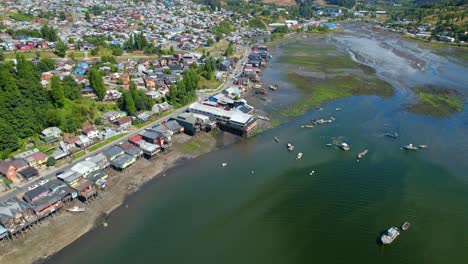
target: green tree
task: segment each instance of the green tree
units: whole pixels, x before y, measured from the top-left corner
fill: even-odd
[[[64,42],[60,41],[59,40],[56,44],[55,50],[55,54],[60,57],[64,58],[66,54],[67,46]]]
[[[64,77],[63,82],[62,84],[65,96],[67,98],[72,101],[78,99],[82,97],[80,85],[69,75],[68,75]]]
[[[50,71],[55,69],[55,60],[48,58],[43,58],[37,63],[37,67],[38,71],[43,72]]]
[[[90,71],[89,78],[90,83],[97,95],[99,100],[103,100],[104,97],[106,93],[106,87],[105,89],[103,78],[101,74],[97,69],[93,67]]]
[[[136,111],[136,108],[135,103],[130,92],[128,91],[123,91],[122,95],[119,99],[118,103],[119,107],[122,111],[126,111],[129,115],[134,115]]]
[[[54,157],[50,156],[49,156],[46,163],[47,166],[50,167],[54,166],[56,163],[56,161]]]
[[[230,43],[227,48],[224,54],[227,57],[229,57],[233,55],[234,53],[234,51],[232,43]]]
[[[91,19],[89,12],[85,12],[85,19],[88,23],[89,21],[90,23]]]
[[[50,93],[52,101],[52,102],[56,107],[60,108],[64,106],[65,98],[65,96],[63,88],[60,80],[58,76],[54,76],[49,80],[51,80],[50,85]]]

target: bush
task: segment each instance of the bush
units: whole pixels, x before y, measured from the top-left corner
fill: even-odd
[[[49,167],[54,166],[56,163],[56,161],[54,157],[50,156],[51,157],[48,157],[46,165]]]

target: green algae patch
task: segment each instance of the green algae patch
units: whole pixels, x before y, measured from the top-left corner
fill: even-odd
[[[423,87],[418,87],[413,89],[414,92],[418,99],[418,102],[410,107],[409,110],[414,113],[436,117],[445,117],[450,115],[453,113],[462,111],[463,106],[463,98],[457,91],[445,88],[440,88],[432,86],[427,86]]]
[[[289,80],[295,84],[295,86],[304,91],[304,96],[297,102],[280,112],[280,115],[287,118],[293,118],[303,114],[315,106],[338,99],[352,96],[367,95],[374,95],[386,98],[393,96],[394,92],[391,86],[386,82],[381,80],[376,77],[365,77],[358,75],[342,76],[338,76],[331,78],[327,78],[323,79],[308,77],[295,73],[288,73],[287,76]]]

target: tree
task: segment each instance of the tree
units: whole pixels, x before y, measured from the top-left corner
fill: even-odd
[[[65,97],[72,101],[78,99],[82,97],[80,85],[69,75],[68,75],[64,77],[62,85],[64,91]]]
[[[96,46],[95,48],[91,50],[91,56],[97,56],[99,53],[99,47]]]
[[[59,40],[56,44],[55,50],[55,54],[60,57],[64,58],[66,54],[67,46],[64,42],[60,41]]]
[[[74,52],[70,52],[68,55],[68,58],[74,61],[75,59],[75,53]]]
[[[47,160],[46,165],[49,167],[54,166],[56,163],[56,161],[54,157],[50,156],[49,156]]]
[[[41,27],[40,31],[43,38],[49,41],[53,41],[54,42],[58,40],[58,38],[57,31],[53,28],[46,25],[43,25],[45,26]]]
[[[211,38],[210,37],[207,41],[207,45],[210,46],[214,45],[214,40]]]
[[[227,48],[224,54],[227,57],[229,57],[233,55],[234,51],[232,43],[230,43]]]
[[[103,100],[104,97],[106,93],[106,87],[105,89],[103,78],[101,74],[97,69],[93,67],[90,71],[89,78],[90,83],[97,95],[99,99],[99,100]]]
[[[126,111],[129,115],[134,115],[136,111],[136,108],[135,103],[130,92],[128,91],[123,91],[123,93],[121,97],[120,96],[119,101],[118,103],[119,107],[122,111]]]
[[[89,12],[85,12],[85,19],[88,23],[89,21],[90,23],[91,19]]]
[[[55,69],[55,60],[48,58],[43,58],[37,63],[37,67],[38,71],[43,72],[50,71]]]
[[[65,96],[63,88],[60,80],[59,77],[55,76],[50,79],[51,80],[50,87],[50,93],[52,101],[52,102],[56,107],[60,108],[64,106]]]
[[[0,61],[4,61],[5,58],[3,53],[4,52],[0,51]]]
[[[123,49],[119,46],[111,46],[112,54],[112,55],[117,56],[121,56],[123,53]]]

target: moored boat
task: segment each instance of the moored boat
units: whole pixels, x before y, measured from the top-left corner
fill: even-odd
[[[408,150],[412,150],[414,151],[418,150],[418,147],[417,147],[410,143],[410,144],[404,146],[404,149]]]
[[[293,151],[294,147],[295,146],[290,143],[287,144],[287,148],[289,151]]]
[[[301,128],[312,128],[315,126],[311,125],[302,125]]]
[[[398,136],[398,133],[394,132],[392,133],[388,132],[390,133],[386,133],[385,136],[392,138],[398,138],[399,134]]]
[[[410,225],[410,223],[408,222],[404,222],[401,228],[403,229],[401,230],[405,230],[409,229]]]
[[[417,147],[421,148],[427,148],[428,146],[424,144],[422,144]]]
[[[277,142],[279,142],[279,139],[276,137],[274,137],[274,140]]]
[[[381,240],[383,244],[389,244],[393,242],[400,233],[398,228],[396,227],[391,227],[381,236]]]
[[[357,155],[358,159],[362,159],[364,155],[366,155],[368,152],[367,148],[366,150],[365,150],[361,152]]]
[[[299,152],[297,155],[296,159],[298,160],[302,158],[303,153]]]
[[[223,163],[221,164],[222,166],[223,167],[227,166],[227,163]]]
[[[350,148],[348,144],[346,143],[341,143],[340,148],[344,150],[345,151],[351,150],[350,149]]]
[[[72,207],[67,209],[68,212],[84,212],[85,210],[86,209],[78,206],[74,206]]]

